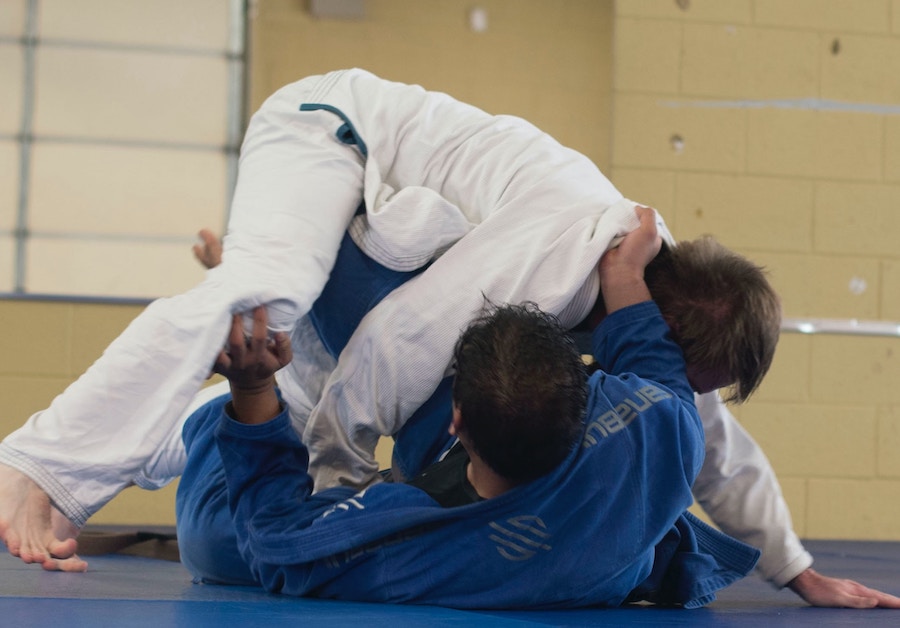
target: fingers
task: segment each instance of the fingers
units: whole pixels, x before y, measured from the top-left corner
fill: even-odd
[[[258,355],[265,351],[268,341],[267,318],[267,313],[265,307],[259,306],[253,310],[253,322],[250,345],[251,352]]]
[[[232,319],[232,325],[230,330],[228,339],[229,351],[232,360],[243,354],[245,346],[245,338],[243,328],[242,315],[236,313]]]
[[[213,372],[227,376],[229,371],[234,367],[236,361],[241,361],[244,349],[244,339],[241,314],[233,315],[232,324],[226,342],[227,348],[220,351],[212,367]]]
[[[900,597],[888,594],[877,590],[866,588],[868,595],[876,602],[872,605],[882,608],[900,609]]]
[[[877,598],[866,596],[847,594],[835,604],[833,606],[849,608],[855,608],[860,609],[873,608],[877,606],[878,602]]]
[[[274,372],[290,363],[293,356],[289,334],[281,332],[269,336],[267,312],[265,306],[257,306],[249,315],[253,318],[249,334],[245,333],[245,318],[248,314],[238,314],[233,317],[225,348],[217,357],[213,365],[213,371],[226,377],[234,384],[243,387],[254,385],[270,377]]]
[[[656,219],[656,211],[652,208],[640,206],[635,207],[640,223],[639,231],[643,232],[648,242],[653,242],[657,247],[661,245],[661,238],[658,233],[658,229]]]
[[[853,580],[832,578],[818,573],[809,568],[792,581],[791,588],[810,604],[819,607],[838,607],[864,609],[878,607],[899,609],[900,605],[900,598],[867,587]]]
[[[277,332],[274,337],[274,353],[281,368],[291,362],[292,358],[292,348],[290,338],[285,332]]]

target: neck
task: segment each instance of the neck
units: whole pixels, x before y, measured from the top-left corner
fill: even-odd
[[[467,467],[467,479],[480,497],[488,499],[501,495],[516,486],[515,483],[501,476],[495,472],[477,456],[470,454],[470,461]]]

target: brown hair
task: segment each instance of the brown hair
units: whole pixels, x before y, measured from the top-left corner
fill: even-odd
[[[764,269],[721,245],[708,235],[696,240],[679,242],[675,247],[664,246],[660,253],[645,269],[645,279],[652,296],[672,329],[674,338],[684,352],[686,363],[704,370],[728,374],[734,383],[725,401],[744,402],[758,387],[771,365],[780,332],[781,316],[780,299],[767,280]]]
[[[459,339],[455,351],[456,374],[453,387],[453,396],[462,416],[463,427],[476,453],[498,474],[517,483],[526,482],[546,474],[560,464],[574,447],[582,430],[587,397],[587,378],[578,347],[555,317],[540,310],[532,302],[519,305],[489,306],[485,313],[471,324]]]

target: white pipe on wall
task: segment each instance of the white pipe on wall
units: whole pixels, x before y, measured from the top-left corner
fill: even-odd
[[[781,327],[782,331],[809,334],[831,334],[900,337],[900,323],[888,321],[862,321],[855,319],[798,318],[783,318]]]

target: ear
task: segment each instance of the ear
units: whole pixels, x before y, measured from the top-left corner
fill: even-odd
[[[458,436],[463,429],[463,425],[462,416],[459,407],[453,402],[452,411],[452,416],[450,425],[448,431],[451,436]]]

